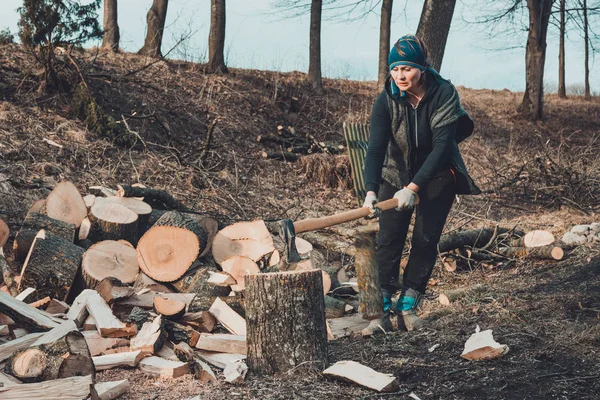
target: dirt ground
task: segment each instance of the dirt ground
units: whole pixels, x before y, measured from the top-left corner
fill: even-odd
[[[303,218],[328,215],[356,207],[347,156],[310,155],[297,162],[266,160],[259,155],[266,150],[277,150],[256,141],[257,135],[276,134],[278,126],[293,126],[300,135],[310,134],[322,141],[344,144],[341,126],[347,120],[366,122],[377,90],[373,82],[326,81],[324,94],[313,93],[300,72],[284,73],[233,69],[228,76],[205,75],[201,65],[151,60],[131,54],[109,55],[92,51],[75,55],[99,104],[117,122],[118,132],[114,137],[102,136],[75,118],[71,91],[50,95],[38,93],[37,71],[30,56],[16,45],[0,46],[0,217],[9,224],[13,237],[33,201],[45,197],[57,181],[72,180],[84,194],[89,186],[135,183],[166,190],[194,209],[214,215],[223,223],[254,219]],[[129,378],[133,388],[122,399],[185,399],[199,394],[201,399],[329,399],[408,398],[410,392],[423,399],[599,399],[600,387],[600,247],[592,244],[568,251],[564,260],[556,262],[508,259],[492,264],[465,263],[452,274],[437,264],[422,309],[430,323],[422,332],[397,332],[371,338],[351,337],[330,342],[329,361],[353,360],[397,377],[401,387],[397,393],[381,394],[323,376],[302,366],[276,377],[249,376],[242,385],[229,385],[223,381],[203,386],[189,376],[176,379],[159,379],[134,370],[112,370],[97,375],[99,381]],[[478,126],[474,135],[460,147],[467,165],[485,194],[473,198],[463,197],[454,207],[445,230],[500,226],[524,230],[547,229],[559,237],[576,223],[600,222],[597,215],[600,197],[597,135],[600,130],[600,101],[586,102],[579,98],[561,100],[550,94],[546,99],[546,120],[535,124],[524,120],[514,111],[523,94],[504,91],[460,89],[461,99]],[[496,360],[473,362],[460,358],[464,343],[477,327],[493,330],[495,340],[510,347],[508,354]],[[437,302],[437,295],[444,290],[478,284],[486,288],[445,308]],[[323,248],[329,260],[353,272],[353,258]],[[217,123],[209,143],[207,133],[212,122]],[[322,235],[336,235],[336,229],[326,229]],[[64,147],[60,148],[47,143],[49,139]],[[11,241],[3,249],[10,255]]]

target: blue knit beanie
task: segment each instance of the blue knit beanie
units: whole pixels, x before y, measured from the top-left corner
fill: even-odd
[[[427,60],[423,50],[417,38],[413,35],[405,35],[398,40],[391,50],[388,57],[388,62],[390,70],[397,66],[403,65],[417,68],[423,71],[428,67]]]

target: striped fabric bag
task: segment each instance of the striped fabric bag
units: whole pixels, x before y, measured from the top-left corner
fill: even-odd
[[[368,145],[369,133],[369,124],[353,122],[344,122],[343,127],[344,134],[349,154],[353,182],[358,206],[361,207],[363,203],[366,194],[364,178],[364,163]]]

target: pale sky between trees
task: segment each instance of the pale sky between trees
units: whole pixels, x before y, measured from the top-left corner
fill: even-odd
[[[307,72],[308,66],[309,17],[287,18],[275,14],[269,0],[227,0],[227,23],[225,50],[226,64],[231,67],[273,70],[282,72],[296,70]],[[525,90],[525,48],[527,33],[523,31],[507,35],[498,35],[495,40],[489,39],[483,26],[466,23],[463,19],[473,20],[472,8],[473,0],[465,2],[458,0],[440,73],[455,84],[473,88]],[[378,58],[379,6],[376,11],[361,21],[345,22],[340,18],[333,21],[327,20],[329,13],[324,12],[322,28],[322,57],[324,77],[363,80],[376,80]],[[162,50],[165,55],[183,35],[192,35],[167,57],[199,62],[207,61],[208,34],[210,19],[210,0],[170,0]],[[146,26],[146,14],[153,0],[119,0],[118,21],[121,34],[121,48],[134,53],[142,47]],[[566,86],[583,85],[584,66],[583,61],[583,38],[571,28],[566,44]],[[392,27],[392,42],[403,34],[416,32],[423,2],[410,0],[404,9],[404,0],[395,0]],[[549,91],[555,92],[558,79],[558,39],[555,31],[550,27],[545,72],[545,85]],[[0,29],[9,28],[12,33],[17,33],[18,14],[15,10],[22,4],[22,0],[1,0],[0,17]],[[592,94],[600,92],[600,67],[590,58],[590,82]],[[511,50],[491,50],[508,46],[521,46]]]

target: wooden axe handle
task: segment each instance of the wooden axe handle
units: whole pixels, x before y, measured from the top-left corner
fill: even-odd
[[[296,234],[316,230],[366,217],[370,214],[369,208],[364,207],[326,217],[312,218],[294,222],[294,229]],[[393,198],[377,203],[375,206],[384,211],[391,209],[396,207],[398,203],[397,199]]]

